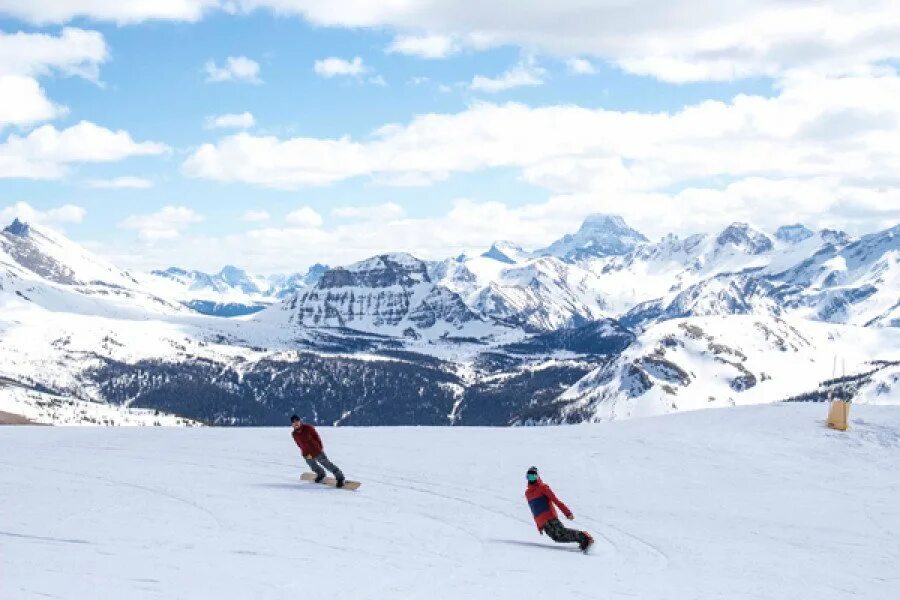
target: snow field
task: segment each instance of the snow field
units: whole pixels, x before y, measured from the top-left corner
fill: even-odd
[[[305,467],[286,427],[268,429],[68,428],[0,427],[0,598],[518,598],[613,598],[770,599],[891,598],[900,596],[900,408],[854,405],[847,434],[824,428],[824,404],[785,404],[694,412],[632,421],[550,428],[489,429],[399,428],[321,429],[329,456],[364,487],[353,493],[298,482]],[[591,531],[598,542],[588,557],[537,534],[524,499],[524,471],[533,464],[577,516],[573,525]]]

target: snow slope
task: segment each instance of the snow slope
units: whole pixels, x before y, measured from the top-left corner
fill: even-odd
[[[0,428],[0,506],[0,598],[60,598],[363,598],[392,599],[495,598],[499,599],[576,598],[832,600],[849,598],[883,600],[900,596],[900,407],[853,406],[850,431],[841,434],[823,427],[826,405],[805,403],[706,411],[626,422],[551,428],[479,429],[390,428],[321,430],[332,458],[365,484],[357,493],[298,483],[302,463],[287,429],[110,429]],[[523,498],[525,468],[534,463],[578,518],[574,524],[593,532],[598,543],[587,557],[538,536]]]

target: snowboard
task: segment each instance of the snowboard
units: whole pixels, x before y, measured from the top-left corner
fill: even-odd
[[[348,490],[355,490],[362,486],[360,482],[345,479],[343,489]],[[337,482],[335,478],[327,475],[319,484],[335,487]],[[301,475],[301,480],[304,481],[314,482],[317,476],[316,474],[310,472],[306,472]]]

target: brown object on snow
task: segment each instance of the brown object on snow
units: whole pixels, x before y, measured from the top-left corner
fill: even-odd
[[[848,427],[850,406],[850,403],[842,400],[833,400],[830,404],[827,422],[828,427],[841,431],[846,431]]]

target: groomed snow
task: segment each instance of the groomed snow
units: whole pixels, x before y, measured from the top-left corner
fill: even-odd
[[[0,598],[273,598],[417,598],[582,598],[819,600],[853,598],[881,600],[900,596],[900,407],[853,406],[851,430],[843,434],[823,427],[824,404],[785,404],[697,412],[624,422],[549,428],[505,429],[390,428],[321,430],[332,459],[365,484],[357,493],[298,483],[302,460],[286,429],[65,428],[0,427]],[[533,463],[542,468],[543,476],[576,513],[576,525],[592,531],[598,541],[590,557],[555,545],[535,531],[523,498],[525,469]]]

